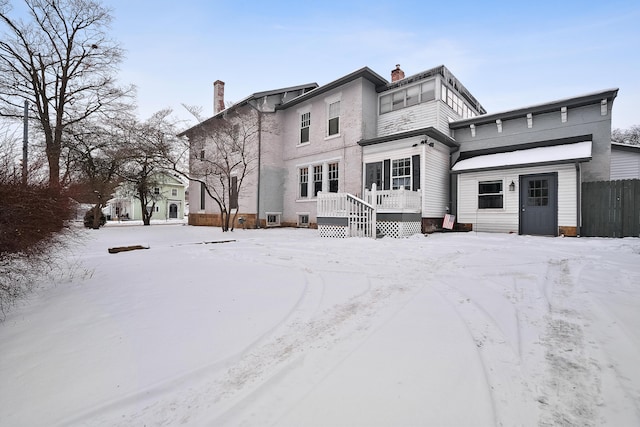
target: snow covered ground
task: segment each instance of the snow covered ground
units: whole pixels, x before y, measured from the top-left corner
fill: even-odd
[[[474,233],[419,235],[409,239],[322,239],[315,230],[293,229],[243,230],[223,234],[216,228],[169,225],[137,226],[125,223],[98,230],[80,230],[87,237],[73,247],[60,266],[67,273],[42,283],[32,297],[11,311],[0,325],[0,426],[141,426],[145,425],[240,426],[638,426],[640,417],[640,239],[553,238]],[[109,254],[108,247],[145,244],[151,249]]]

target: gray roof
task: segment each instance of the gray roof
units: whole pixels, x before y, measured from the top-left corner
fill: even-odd
[[[248,103],[252,100],[257,100],[266,96],[306,89],[312,90],[318,87],[318,83],[310,83],[306,84],[264,91],[254,93],[244,98],[207,119],[202,122],[197,124],[192,127],[181,132],[177,136],[181,137],[216,118],[220,118],[225,114]]]
[[[614,149],[622,151],[626,151],[638,153],[640,154],[640,145],[634,145],[621,143],[611,142],[611,148]]]
[[[320,86],[275,108],[278,109],[285,109],[303,102],[317,95],[327,92],[359,78],[364,78],[372,82],[376,86],[376,90],[386,87],[388,81],[366,66],[362,68],[324,85]]]
[[[449,124],[450,129],[457,129],[467,127],[472,124],[477,125],[492,123],[499,119],[504,120],[513,119],[523,117],[530,113],[535,114],[539,114],[558,111],[563,107],[573,108],[598,103],[603,99],[607,99],[613,101],[617,95],[618,89],[614,88],[574,97],[566,98],[542,104],[539,104],[507,111],[477,116],[472,118],[455,121]]]
[[[452,148],[456,148],[460,145],[454,140],[434,127],[427,127],[425,128],[415,129],[407,131],[369,139],[365,139],[358,141],[358,145],[364,146],[373,145],[412,137],[425,135],[434,139]]]

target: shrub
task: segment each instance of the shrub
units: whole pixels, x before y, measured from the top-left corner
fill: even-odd
[[[4,312],[6,308],[28,293],[37,275],[50,266],[51,255],[56,248],[63,244],[61,232],[70,214],[70,204],[68,198],[44,185],[23,185],[19,183],[2,181],[0,187],[0,312]]]
[[[85,228],[94,228],[94,210],[93,208],[89,210],[88,210],[85,215],[83,220]],[[105,225],[106,223],[106,219],[105,215],[101,212],[100,213],[100,218],[98,228]]]

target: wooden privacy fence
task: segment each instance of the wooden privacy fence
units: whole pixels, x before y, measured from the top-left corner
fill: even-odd
[[[640,237],[640,179],[630,180],[588,182],[582,183],[582,218],[581,235],[593,237]]]

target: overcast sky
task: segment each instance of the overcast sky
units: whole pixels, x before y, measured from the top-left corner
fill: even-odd
[[[498,112],[612,88],[620,88],[613,107],[613,128],[627,128],[640,122],[640,1],[555,1],[540,0],[536,2],[454,1],[343,0],[267,1],[156,0],[108,0],[114,12],[113,35],[127,51],[127,58],[121,67],[121,80],[138,86],[139,115],[144,119],[160,109],[171,107],[181,117],[189,117],[181,104],[201,106],[206,116],[212,115],[213,82],[219,79],[225,82],[225,101],[237,101],[255,92],[314,82],[323,85],[366,65],[388,80],[395,64],[400,64],[407,76],[440,65],[446,65],[490,113]]]

